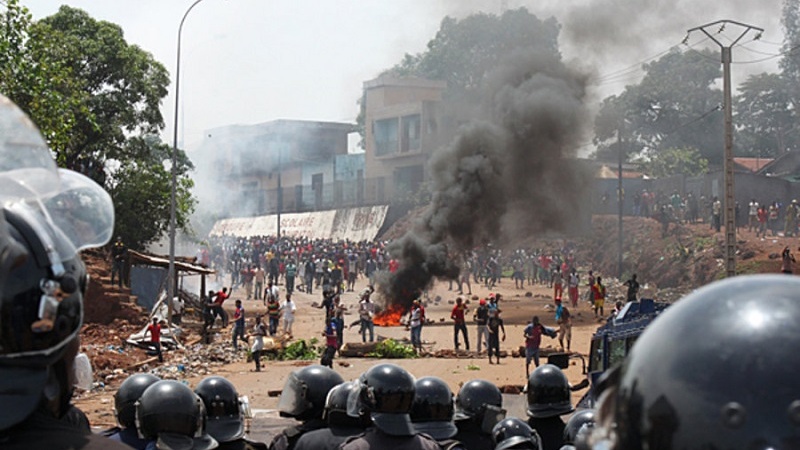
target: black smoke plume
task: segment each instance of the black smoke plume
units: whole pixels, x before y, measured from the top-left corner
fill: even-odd
[[[569,68],[555,55],[528,50],[511,55],[487,76],[484,83],[481,115],[462,128],[450,145],[433,153],[429,162],[431,180],[432,202],[424,214],[404,236],[391,244],[389,251],[399,262],[399,270],[382,280],[381,289],[388,302],[408,307],[436,278],[456,279],[463,254],[479,245],[491,243],[501,246],[530,236],[567,233],[579,227],[578,214],[583,207],[589,176],[575,161],[574,156],[583,137],[588,116],[585,104],[588,75]]]

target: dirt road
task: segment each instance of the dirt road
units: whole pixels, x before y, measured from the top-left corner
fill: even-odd
[[[441,358],[423,357],[414,359],[384,360],[369,358],[336,358],[334,367],[345,380],[354,379],[374,364],[390,362],[400,365],[417,377],[436,376],[444,379],[456,393],[462,383],[477,378],[486,379],[498,385],[522,385],[526,383],[524,358],[504,357],[499,365],[489,364],[487,356],[456,358]],[[269,391],[280,391],[288,373],[310,363],[302,361],[266,362],[266,369],[260,373],[252,372],[252,363],[234,363],[221,367],[215,374],[225,377],[235,384],[240,394],[247,395],[256,414],[251,433],[255,439],[266,439],[286,422],[278,418],[275,411],[279,398],[269,395]],[[544,324],[555,327],[555,323],[551,289],[543,286],[526,287],[522,290],[514,289],[512,281],[506,279],[491,291],[501,293],[504,299],[500,306],[505,323],[507,337],[500,348],[509,352],[523,344],[523,329],[533,315],[538,315]],[[434,320],[435,324],[424,327],[422,337],[426,348],[433,350],[454,348],[452,322],[449,318],[456,292],[448,291],[448,283],[438,283],[429,294],[431,299],[439,296],[443,299],[437,303],[431,301],[426,309],[427,317]],[[321,297],[319,290],[313,296],[298,292],[294,297],[298,307],[294,329],[296,338],[309,338],[320,335],[323,325],[324,311],[310,306],[314,302],[319,302]],[[75,403],[89,415],[93,427],[113,426],[113,387],[85,395]],[[572,350],[587,356],[591,336],[598,325],[587,303],[582,302],[573,314],[573,335]],[[356,320],[357,295],[367,282],[360,279],[356,291],[344,293],[343,300],[350,310],[345,322],[350,323]],[[376,327],[376,335],[398,339],[410,336],[403,326],[390,327]],[[524,415],[525,395],[507,396],[510,415]],[[580,361],[573,359],[573,365],[564,372],[572,384],[578,383],[584,378]],[[249,319],[264,309],[260,302],[243,300]],[[477,332],[474,323],[470,320],[468,325],[472,351],[476,349]],[[355,327],[345,332],[345,342],[361,341]],[[210,345],[229,346],[230,329],[221,331],[221,340]],[[543,337],[543,348],[558,348],[558,340]],[[491,292],[486,287],[474,287],[472,293],[485,298]],[[189,377],[185,381],[193,388],[203,377]],[[575,402],[582,395],[582,391],[573,394]],[[230,303],[243,293],[237,290]],[[472,303],[469,307],[473,310],[479,305]],[[530,297],[525,297],[525,292],[532,292]],[[471,311],[466,315],[471,319]]]

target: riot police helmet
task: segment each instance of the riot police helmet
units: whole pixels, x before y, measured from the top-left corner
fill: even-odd
[[[455,404],[455,420],[465,420],[473,418],[481,418],[486,411],[486,406],[502,407],[502,394],[497,386],[487,380],[475,379],[464,384],[460,389],[456,397]]]
[[[527,449],[542,450],[541,440],[537,432],[532,429],[525,421],[515,417],[509,417],[497,423],[492,430],[492,436],[495,443],[495,450],[520,449]]]
[[[244,417],[239,396],[233,384],[222,376],[212,376],[204,379],[196,386],[195,392],[203,402],[207,416],[207,432],[216,440],[221,443],[236,441],[244,436]]]
[[[425,433],[437,440],[449,439],[456,435],[458,431],[453,421],[454,413],[454,395],[445,381],[437,377],[430,376],[418,379],[415,383],[415,394],[410,414],[411,419],[415,429],[419,432]]]
[[[563,415],[574,411],[571,401],[570,385],[566,377],[559,367],[551,364],[543,364],[535,369],[529,376],[527,387],[527,413],[529,417],[538,418],[545,418]]]
[[[600,393],[597,418],[589,443],[596,448],[623,449],[777,449],[800,448],[800,384],[797,373],[800,362],[800,321],[800,278],[783,275],[755,275],[729,278],[700,288],[667,308],[643,332],[622,364],[609,374],[606,388]]]
[[[172,380],[163,380],[155,383],[146,389],[136,404],[136,422],[140,438],[156,441],[156,448],[170,450],[209,450],[218,447],[217,441],[206,433],[205,426],[206,414],[202,400],[187,386],[180,382]]]
[[[119,425],[124,428],[135,428],[135,417],[136,403],[147,388],[161,379],[155,375],[148,373],[138,373],[128,377],[120,386],[114,396],[115,414]]]
[[[588,424],[590,428],[594,424],[596,411],[593,409],[582,409],[575,412],[567,421],[564,430],[563,437],[563,441],[568,444],[572,444],[576,442],[576,439],[580,430]]]
[[[293,372],[289,375],[282,390],[278,406],[279,414],[283,417],[291,417],[301,421],[305,421],[313,419],[321,419],[327,396],[331,388],[345,381],[340,375],[330,368],[319,365],[312,365]]]
[[[348,399],[348,414],[352,417],[359,417],[363,415],[368,415],[371,421],[378,429],[387,434],[398,436],[410,436],[415,434],[409,415],[415,394],[415,381],[412,375],[401,367],[394,364],[379,364],[372,367],[359,377],[357,390],[352,391]]]
[[[350,393],[358,387],[358,383],[354,381],[345,382],[333,387],[329,392],[327,396],[323,413],[323,419],[327,422],[328,426],[353,427],[365,427],[364,416],[358,418],[350,417],[347,413],[348,408],[347,404]]]
[[[51,153],[38,130],[22,111],[7,98],[0,94],[0,404],[13,406],[0,409],[0,430],[8,429],[28,418],[40,404],[45,404],[53,414],[60,417],[68,409],[73,387],[69,374],[74,371],[74,361],[79,348],[78,334],[83,320],[83,298],[88,282],[85,268],[77,253],[82,249],[101,246],[110,240],[114,222],[113,204],[107,192],[89,178],[72,171],[57,168]]]

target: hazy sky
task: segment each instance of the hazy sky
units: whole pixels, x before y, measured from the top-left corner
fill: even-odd
[[[277,119],[355,121],[362,83],[398,62],[405,53],[420,53],[435,34],[444,15],[460,16],[477,11],[499,13],[504,4],[509,8],[524,6],[543,19],[554,15],[563,26],[561,40],[565,59],[594,67],[597,77],[598,98],[621,90],[625,84],[638,81],[640,63],[682,42],[687,29],[720,19],[736,20],[766,29],[761,41],[744,40],[745,44],[734,51],[734,81],[748,74],[775,70],[778,58],[769,56],[779,53],[783,34],[780,26],[781,0],[699,2],[695,0],[347,0],[204,0],[191,11],[184,25],[181,70],[181,135],[189,150],[202,139],[205,130],[231,124],[251,124]],[[83,9],[95,18],[116,23],[124,29],[126,40],[148,51],[168,69],[173,82],[162,109],[167,126],[163,136],[168,143],[172,140],[177,32],[181,17],[194,0],[22,0],[37,19],[55,13],[62,3]],[[743,29],[730,27],[718,36],[724,41]],[[689,44],[696,44],[705,38],[699,33],[692,35]]]

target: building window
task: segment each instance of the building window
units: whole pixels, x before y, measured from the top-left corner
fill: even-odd
[[[398,147],[398,121],[395,117],[391,119],[375,120],[373,130],[375,142],[375,149],[376,156],[381,156],[391,154],[396,152]]]
[[[402,133],[401,138],[401,145],[400,152],[417,151],[420,149],[420,125],[421,123],[420,114],[401,117],[401,124]]]

